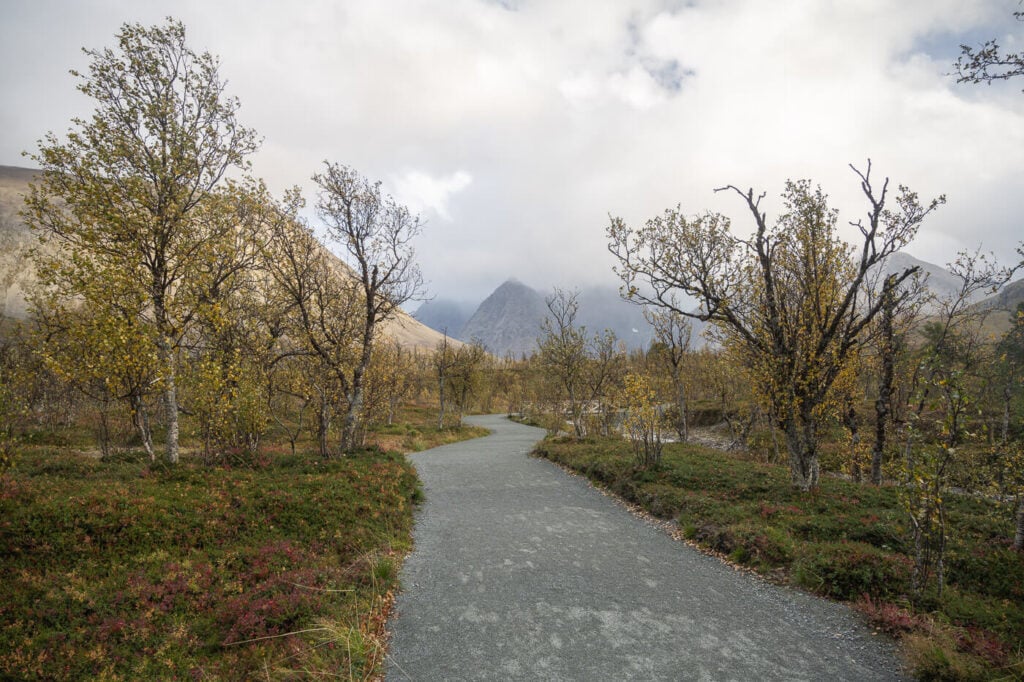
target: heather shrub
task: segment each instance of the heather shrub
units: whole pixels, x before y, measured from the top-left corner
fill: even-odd
[[[808,543],[802,546],[794,567],[794,577],[799,584],[823,595],[842,600],[853,600],[865,594],[873,598],[891,599],[905,593],[909,586],[911,563],[908,557],[888,553],[865,543],[857,542],[839,542],[835,543]]]

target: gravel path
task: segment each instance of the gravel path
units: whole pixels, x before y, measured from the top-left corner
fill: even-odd
[[[845,607],[763,582],[683,545],[548,462],[526,456],[544,432],[493,416],[470,418],[470,422],[494,430],[490,437],[437,448],[411,456],[425,486],[426,501],[417,518],[414,550],[401,572],[403,591],[396,603],[386,680],[486,680],[901,680],[892,645],[874,636]]]

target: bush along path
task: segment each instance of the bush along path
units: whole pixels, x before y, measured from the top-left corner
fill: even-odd
[[[533,679],[885,680],[901,678],[899,665],[889,641],[873,635],[847,607],[765,582],[673,540],[663,531],[627,512],[582,480],[528,454],[544,432],[494,416],[473,418],[473,423],[493,430],[489,437],[434,449],[411,456],[427,495],[414,529],[415,550],[403,565],[386,671],[388,680]]]

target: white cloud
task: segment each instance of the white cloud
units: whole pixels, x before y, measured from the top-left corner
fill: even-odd
[[[405,205],[415,214],[428,210],[445,220],[451,220],[449,209],[449,202],[452,196],[468,187],[472,181],[472,176],[467,172],[460,170],[448,175],[435,177],[419,170],[408,170],[393,179],[396,200]]]
[[[604,104],[611,100],[639,110],[647,110],[664,101],[667,96],[665,89],[653,78],[651,74],[639,65],[634,65],[627,70],[611,73],[601,79],[589,72],[567,78],[558,84],[558,90],[571,104],[580,109],[586,109],[599,104]]]
[[[503,3],[474,0],[377,0],[370,2],[311,0],[287,6],[273,0],[181,0],[173,9],[187,25],[192,44],[219,54],[230,93],[242,100],[241,119],[267,139],[253,166],[276,192],[299,182],[311,193],[309,178],[324,159],[349,164],[371,178],[386,178],[399,199],[431,216],[417,249],[437,295],[483,295],[510,274],[536,286],[611,281],[603,232],[609,212],[639,222],[680,201],[685,211],[719,210],[731,213],[738,232],[750,227],[734,198],[711,190],[728,182],[769,191],[768,208],[788,177],[809,177],[821,183],[851,220],[865,211],[848,164],[873,159],[875,170],[930,196],[946,192],[950,202],[925,224],[919,238],[921,256],[949,261],[934,251],[985,244],[1007,261],[1020,237],[1024,173],[1024,83],[961,87],[950,74],[959,43],[997,35],[1005,45],[1024,34],[1003,0],[858,0],[849,2],[734,0],[579,0]],[[1,164],[25,163],[17,154],[49,130],[64,131],[71,117],[89,112],[65,71],[81,64],[77,48],[110,46],[120,21],[161,22],[168,9],[162,0],[7,0],[0,30],[0,61],[20,66],[0,73]]]

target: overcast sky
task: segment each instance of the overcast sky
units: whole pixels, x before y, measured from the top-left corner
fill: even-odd
[[[733,230],[746,235],[752,229],[734,195],[712,193],[724,183],[768,191],[773,211],[786,178],[812,178],[830,194],[845,223],[867,211],[849,165],[872,159],[876,175],[912,187],[925,199],[945,192],[949,202],[924,227],[909,252],[939,265],[980,244],[1008,263],[1024,234],[1024,80],[992,87],[957,85],[950,73],[961,41],[975,45],[990,37],[1020,51],[1024,26],[1012,18],[1018,0],[698,0],[691,2],[628,0],[322,0],[156,1],[140,0],[0,0],[0,165],[31,165],[21,155],[49,130],[64,134],[72,117],[92,111],[67,70],[86,66],[80,48],[110,47],[122,22],[159,23],[169,14],[185,22],[191,47],[218,55],[229,92],[242,100],[241,121],[264,137],[253,167],[276,194],[297,183],[312,195],[310,177],[325,159],[354,166],[422,215],[427,224],[416,249],[432,295],[478,300],[511,275],[538,288],[615,283],[603,233],[610,213],[638,223],[680,202],[686,214],[715,210],[734,216]]]

